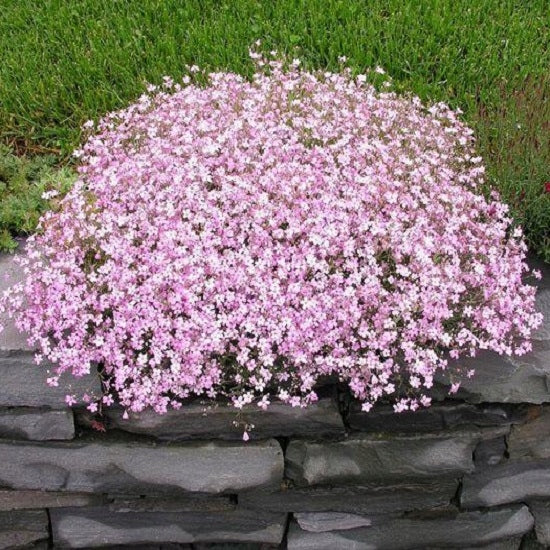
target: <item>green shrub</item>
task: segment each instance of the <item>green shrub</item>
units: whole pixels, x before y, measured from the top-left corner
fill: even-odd
[[[7,146],[0,146],[0,251],[10,251],[16,248],[17,244],[13,237],[32,233],[36,227],[40,215],[57,200],[67,192],[75,177],[74,171],[68,167],[59,168],[55,166],[56,158],[52,156],[22,157],[15,156]],[[46,201],[42,196],[44,192],[58,191],[59,196]]]

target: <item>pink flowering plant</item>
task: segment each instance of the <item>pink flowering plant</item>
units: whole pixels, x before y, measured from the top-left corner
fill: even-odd
[[[265,409],[274,398],[298,407],[315,402],[317,382],[331,376],[345,382],[367,411],[378,399],[393,400],[396,411],[427,406],[435,371],[448,368],[448,360],[483,349],[519,355],[530,351],[529,336],[542,320],[534,307],[535,287],[524,284],[526,244],[496,194],[487,200],[479,190],[485,176],[481,158],[475,152],[473,133],[444,103],[427,107],[416,97],[402,97],[390,91],[382,68],[358,76],[343,65],[340,73],[303,71],[298,62],[250,51],[257,68],[251,80],[233,73],[203,73],[194,66],[180,84],[167,78],[127,108],[86,124],[89,136],[75,155],[80,158],[79,179],[55,211],[43,215],[37,233],[29,239],[24,263],[28,278],[5,295],[2,302],[42,357],[55,363],[48,383],[57,384],[62,372],[81,376],[98,369],[104,384],[103,404],[118,402],[129,412],[152,407],[161,414],[193,395],[229,398],[237,408],[253,402]],[[372,78],[386,81],[374,88]]]

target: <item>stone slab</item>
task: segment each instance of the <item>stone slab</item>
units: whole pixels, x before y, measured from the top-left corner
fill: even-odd
[[[550,458],[550,406],[531,407],[528,423],[522,425],[514,426],[508,438],[508,450],[510,458],[516,459],[533,458]]]
[[[546,315],[543,324],[532,336],[533,351],[523,356],[501,356],[492,352],[482,352],[475,358],[465,358],[458,361],[461,366],[467,369],[473,368],[477,371],[472,378],[463,380],[461,387],[456,396],[472,403],[531,403],[538,404],[550,402],[550,289],[547,282],[550,278],[550,267],[546,266],[543,281],[539,286],[536,299],[536,309]],[[436,377],[436,381],[443,383],[448,383],[447,373],[439,373]],[[455,363],[450,363],[451,371]]]
[[[229,543],[196,543],[192,545],[192,550],[280,550],[282,546],[278,545],[255,543]]]
[[[253,491],[239,494],[239,506],[248,508],[282,512],[340,512],[370,515],[375,514],[391,514],[421,509],[432,508],[447,505],[457,492],[459,483],[457,479],[431,479],[391,485],[354,485],[350,486],[291,488],[287,490],[272,493]]]
[[[75,434],[73,412],[68,408],[61,410],[45,410],[30,408],[0,408],[0,437],[4,438],[23,439],[39,441],[50,440],[68,440],[73,438]]]
[[[529,508],[535,519],[535,529],[537,541],[543,545],[550,546],[550,500],[545,501],[535,501],[529,502]]]
[[[48,523],[48,517],[46,511],[24,511],[0,512],[0,549],[9,549],[27,547],[36,543],[47,540],[49,536]]]
[[[197,550],[196,545],[190,544],[167,543],[165,544],[148,544],[130,545],[132,546],[124,545],[109,545],[107,548],[110,550]],[[47,548],[43,550],[51,550]]]
[[[473,450],[479,441],[483,439],[502,435],[500,428],[495,428],[488,432],[480,431],[448,431],[443,434],[391,435],[380,436],[370,435],[357,435],[343,441],[333,442],[317,442],[298,440],[291,440],[286,451],[285,476],[299,486],[309,486],[319,484],[331,484],[373,482],[388,482],[392,480],[407,478],[427,478],[439,476],[455,476],[472,471],[474,467],[472,457]]]
[[[197,550],[196,545],[190,544],[168,543],[163,544],[148,544],[130,545],[132,546],[124,545],[109,545],[107,548],[110,550]],[[43,550],[51,550],[47,548]]]
[[[65,507],[91,506],[105,504],[106,500],[103,495],[97,495],[82,493],[74,493],[52,492],[27,490],[22,491],[16,490],[0,490],[0,511],[6,511],[32,509]]]
[[[350,428],[361,431],[372,432],[411,433],[440,431],[446,429],[499,426],[522,422],[524,418],[524,413],[520,408],[504,405],[477,405],[466,403],[451,402],[435,403],[429,407],[412,412],[395,413],[392,406],[379,406],[368,412],[361,411],[361,405],[355,401],[351,403],[347,419]]]
[[[185,445],[170,445],[158,446],[142,443],[118,443],[102,439],[69,443],[56,443],[0,442],[0,485],[15,489],[37,489],[53,491],[94,492],[136,492],[140,494],[186,491],[208,493],[233,493],[247,489],[262,487],[277,487],[282,480],[283,468],[283,455],[280,445],[274,440],[247,443],[189,443]]]
[[[461,506],[465,508],[473,508],[502,505],[514,502],[524,502],[531,499],[550,498],[550,460],[524,462],[508,462],[489,468],[484,469],[471,475],[464,476],[460,500]]]
[[[345,530],[371,526],[373,523],[373,519],[368,517],[355,514],[334,512],[312,512],[305,513],[294,513],[294,518],[302,530],[313,532],[320,532]]]
[[[511,357],[501,356],[492,352],[482,352],[475,358],[463,358],[460,362],[461,367],[467,369],[475,369],[475,375],[471,379],[464,378],[456,397],[472,403],[531,403],[538,404],[550,402],[550,342],[534,340],[533,345],[533,352],[520,357]],[[439,382],[446,383],[445,373],[439,373],[436,378]]]
[[[151,543],[239,542],[249,542],[279,544],[282,540],[286,523],[286,515],[241,510],[228,512],[208,513],[203,512],[197,513],[186,512],[182,513],[156,512],[141,513],[137,512],[114,513],[104,508],[55,509],[50,512],[54,545],[63,548],[82,548],[113,545],[135,545]]]
[[[74,393],[78,400],[85,394],[97,396],[102,396],[101,385],[98,375],[93,373],[89,375],[78,378],[65,374],[61,378],[57,387],[49,386],[45,381],[50,375],[45,365],[37,366],[32,352],[12,352],[0,351],[0,379],[2,383],[0,387],[0,407],[49,407],[59,409],[65,408],[65,395]]]
[[[166,414],[160,415],[151,410],[147,410],[140,413],[130,413],[127,420],[122,418],[122,410],[118,408],[104,409],[106,429],[112,428],[134,433],[152,436],[162,440],[176,441],[197,438],[207,439],[212,438],[228,440],[242,440],[245,423],[255,427],[249,431],[250,440],[273,437],[307,436],[343,436],[345,432],[343,421],[336,404],[332,398],[324,398],[306,408],[293,407],[279,402],[273,403],[264,411],[256,405],[246,406],[240,411],[228,404],[209,401],[195,401],[184,404],[180,410],[171,409]],[[80,409],[77,413],[77,420],[80,425],[89,426],[94,417],[85,409]]]
[[[24,273],[22,267],[14,260],[18,257],[24,255],[25,243],[21,240],[18,248],[15,253],[0,253],[0,297],[3,296],[4,292],[14,285],[24,280]],[[0,333],[0,350],[32,350],[28,344],[26,336],[19,331],[15,326],[13,320],[9,318],[6,312],[0,311],[0,326],[4,328]]]
[[[197,495],[192,493],[187,495],[181,495],[176,498],[146,497],[122,495],[115,496],[108,505],[109,510],[113,512],[218,512],[234,510],[236,506],[235,500],[229,496],[223,496]]]
[[[524,540],[525,536],[519,536],[509,537],[504,540],[482,545],[459,547],[463,550],[529,550],[524,544]],[[438,547],[431,547],[422,550],[447,550],[448,546],[442,546]]]
[[[424,520],[414,520],[403,518],[391,520],[384,524],[350,530],[316,533],[304,531],[295,522],[291,523],[288,538],[288,550],[385,550],[407,550],[417,548],[463,548],[469,546],[484,546],[529,532],[533,525],[533,518],[526,506],[513,507],[483,512],[471,512],[459,513],[455,517]]]
[[[255,543],[229,543],[196,543],[192,545],[192,550],[280,550],[282,546],[278,545]]]

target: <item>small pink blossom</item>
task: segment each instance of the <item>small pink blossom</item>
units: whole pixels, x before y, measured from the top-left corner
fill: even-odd
[[[431,405],[432,400],[433,399],[429,397],[424,395],[420,397],[420,402],[422,406],[427,407]]]
[[[59,195],[59,192],[56,190],[52,190],[42,193],[41,198],[45,200],[49,200]]]
[[[449,392],[451,394],[456,394],[459,389],[461,384],[459,383],[461,382],[454,382],[456,383],[452,383]]]
[[[77,401],[74,395],[66,395],[65,398],[65,403],[70,407],[76,404],[77,402]]]

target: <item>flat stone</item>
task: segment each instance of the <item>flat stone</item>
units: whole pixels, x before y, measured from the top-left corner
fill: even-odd
[[[476,358],[465,358],[457,361],[462,367],[475,369],[475,374],[471,379],[463,378],[457,397],[473,403],[529,403],[540,404],[550,401],[550,289],[547,282],[539,285],[536,301],[537,310],[545,314],[543,324],[532,336],[533,351],[523,356],[501,356],[492,352],[480,352]],[[443,372],[436,375],[436,380],[441,383],[449,383],[447,374]],[[550,269],[546,265],[544,279],[548,280],[550,276]],[[456,363],[452,362],[448,365],[451,371]]]
[[[196,550],[196,545],[188,544],[168,543],[166,544],[145,544],[133,545],[130,547],[127,545],[109,545],[108,548],[110,550]]]
[[[444,429],[450,429],[461,428],[463,429],[477,427],[479,428],[497,426],[508,426],[524,422],[527,415],[526,406],[513,404],[490,404],[490,403],[474,405],[466,403],[458,403],[453,404],[447,403],[442,405],[442,411],[444,422]]]
[[[384,524],[350,530],[316,533],[304,531],[295,522],[291,523],[288,538],[288,550],[385,550],[406,550],[416,548],[461,548],[471,545],[479,546],[487,545],[526,533],[533,527],[533,518],[525,505],[483,512],[471,512],[459,513],[455,517],[424,520],[418,520],[402,518],[391,520]]]
[[[61,378],[58,387],[51,387],[46,384],[46,380],[50,375],[47,370],[54,368],[51,364],[36,365],[34,359],[34,352],[27,342],[27,336],[21,333],[15,326],[13,320],[9,319],[6,312],[0,312],[0,347],[0,379],[2,383],[0,387],[0,407],[23,406],[39,407],[46,406],[59,409],[65,408],[65,396],[73,392],[79,400],[83,394],[102,396],[101,386],[97,374],[93,373],[88,376],[78,378],[65,374]],[[15,262],[15,258],[25,254],[25,241],[20,239],[18,248],[14,254],[0,254],[0,297],[7,289],[24,280],[23,268]]]
[[[474,454],[474,462],[476,470],[484,467],[488,467],[496,465],[500,463],[504,460],[507,449],[506,441],[504,437],[497,438],[480,442],[475,449]]]
[[[235,503],[229,496],[222,496],[198,495],[192,494],[179,496],[176,498],[142,497],[117,496],[108,506],[109,510],[116,512],[217,512],[233,510],[237,507]]]
[[[176,441],[197,438],[207,439],[211,438],[231,440],[242,439],[245,424],[255,426],[249,433],[250,439],[263,439],[271,437],[308,436],[343,436],[345,432],[343,420],[333,399],[325,398],[305,408],[294,407],[281,403],[272,403],[265,411],[254,405],[245,407],[240,411],[229,404],[208,401],[200,402],[196,401],[185,404],[178,410],[172,409],[161,415],[149,409],[140,413],[130,413],[127,420],[122,418],[122,410],[118,408],[111,408],[104,410],[105,421],[107,428],[114,428],[133,433],[153,436],[159,439]],[[94,417],[85,408],[77,412],[77,420],[81,425],[89,426]],[[238,418],[238,425],[234,424]]]
[[[54,544],[61,547],[78,548],[113,545],[132,545],[156,543],[235,542],[249,542],[279,544],[282,540],[286,523],[286,515],[241,510],[228,512],[208,513],[133,512],[123,513],[114,513],[106,508],[94,508],[55,509],[50,512]]]
[[[65,440],[72,439],[75,433],[74,428],[74,420],[72,411],[68,408],[63,410],[43,410],[31,408],[0,408],[0,437],[4,438],[27,439],[40,441],[45,440]]]
[[[237,543],[196,543],[192,545],[192,550],[277,550],[281,547],[278,545],[275,546],[270,544],[254,543],[245,543],[239,542]]]
[[[527,550],[527,548],[523,546],[524,536],[517,536],[515,537],[511,537],[504,540],[499,541],[488,544],[481,545],[460,547],[463,550],[521,550]],[[435,547],[427,548],[424,550],[446,550],[449,546],[445,546],[441,547]]]
[[[489,506],[496,506],[509,503],[541,498],[550,498],[550,461],[509,462],[500,464],[491,468],[484,469],[471,475],[466,475],[463,479],[462,491],[460,497],[461,506],[465,508],[475,508]]]
[[[530,416],[529,421],[522,425],[514,426],[508,438],[508,450],[510,458],[550,458],[550,406],[544,406],[540,407],[532,407],[530,411]]]
[[[196,543],[192,545],[192,550],[276,550],[280,549],[280,545],[276,545],[257,543],[244,543],[241,542],[237,543]]]
[[[305,486],[320,484],[375,482],[385,482],[406,478],[428,478],[438,476],[455,476],[472,471],[474,467],[472,457],[473,451],[478,442],[493,433],[493,437],[500,435],[499,428],[494,428],[492,432],[474,431],[457,431],[440,434],[394,435],[382,437],[373,435],[357,435],[343,441],[333,442],[316,442],[293,440],[289,443],[286,453],[286,477],[292,480],[296,485]]]
[[[159,446],[143,443],[126,443],[112,442],[103,438],[98,440],[58,443],[0,442],[0,484],[15,489],[38,489],[51,491],[100,492],[110,492],[146,494],[187,491],[209,493],[234,493],[246,489],[262,487],[277,487],[282,480],[283,468],[283,455],[279,444],[274,440],[246,443],[189,443],[185,445],[169,445]]]
[[[101,495],[97,495],[81,493],[68,493],[58,492],[5,490],[0,490],[0,511],[5,511],[46,508],[89,506],[105,504],[105,498]]]
[[[373,524],[373,519],[355,514],[332,512],[315,512],[313,513],[297,513],[293,516],[302,530],[313,532],[321,532],[351,529],[370,526]]]
[[[108,548],[110,550],[196,550],[196,545],[188,544],[168,543],[166,544],[145,544],[133,545],[130,547],[127,545],[109,545]]]
[[[529,508],[535,519],[535,529],[537,541],[541,544],[548,546],[550,546],[550,501],[533,501],[529,503]]]
[[[36,366],[33,352],[12,352],[0,351],[0,379],[2,383],[0,387],[0,407],[49,407],[59,409],[65,408],[65,395],[74,394],[78,401],[85,394],[98,397],[102,395],[101,385],[98,375],[94,373],[78,378],[71,376],[66,373],[61,377],[57,387],[49,386],[45,381],[50,375],[45,365]]]
[[[513,357],[501,356],[492,352],[480,352],[476,358],[465,358],[460,360],[460,367],[467,369],[475,369],[475,375],[471,378],[461,378],[461,387],[456,397],[474,403],[531,403],[538,404],[550,402],[550,342],[533,340],[533,352],[520,357]],[[438,373],[437,377],[440,382],[447,381],[445,373]]]
[[[261,491],[246,492],[239,495],[239,506],[254,509],[259,509],[277,512],[339,512],[369,515],[378,514],[390,514],[447,505],[458,491],[458,480],[448,478],[432,479],[389,485],[322,487],[293,488],[283,491],[269,493]]]
[[[2,297],[5,291],[14,285],[23,281],[25,276],[22,267],[16,263],[15,259],[20,256],[24,255],[25,247],[24,241],[19,241],[19,246],[15,253],[8,254],[4,253],[0,253],[0,297]],[[26,336],[17,329],[12,319],[8,317],[7,312],[0,312],[0,327],[4,327],[0,334],[0,350],[31,350],[32,348],[28,345]]]
[[[509,425],[523,420],[522,411],[503,405],[475,405],[467,403],[450,402],[436,403],[429,407],[412,412],[395,413],[392,406],[380,406],[367,413],[362,411],[360,403],[352,401],[347,419],[350,428],[367,432],[411,433],[440,431],[445,429]]]
[[[13,511],[13,512],[0,512],[0,549],[8,549],[24,547],[42,541],[47,540],[49,536],[48,523],[48,517],[46,511]]]

